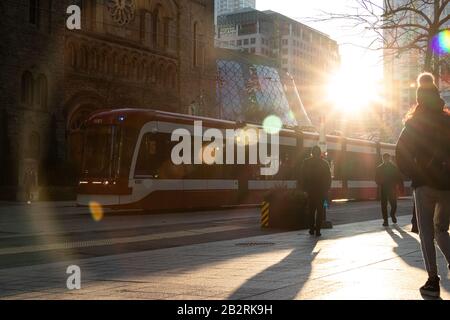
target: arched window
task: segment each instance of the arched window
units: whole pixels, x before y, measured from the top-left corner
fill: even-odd
[[[163,26],[164,30],[163,31],[163,35],[164,39],[163,40],[163,44],[165,49],[169,48],[170,40],[170,20],[169,18],[165,18],[164,20],[164,24]]]
[[[70,65],[70,67],[75,68],[77,67],[77,54],[75,46],[73,43],[69,43],[68,46],[68,58],[69,56],[68,62]]]
[[[147,66],[145,70],[145,77],[144,81],[147,82],[151,82],[152,73],[151,66]]]
[[[103,65],[103,69],[102,69],[105,74],[109,74],[111,73],[112,65],[112,58],[108,51],[107,50],[103,50],[102,55]]]
[[[100,58],[97,50],[96,49],[92,49],[91,54],[92,63],[91,67],[92,71],[97,72],[99,71]]]
[[[145,41],[146,37],[145,35],[146,31],[147,12],[144,10],[143,10],[140,15],[140,29],[139,27],[140,35],[140,41],[143,42]]]
[[[158,42],[159,37],[160,29],[159,31],[160,21],[160,6],[157,6],[153,12],[152,17],[152,43],[154,48],[158,47],[159,41]]]
[[[39,26],[40,14],[40,0],[29,0],[29,23],[34,25]]]
[[[127,56],[125,54],[122,59],[122,70],[121,75],[126,78],[128,78],[130,74],[129,69],[130,69],[129,64],[129,60]]]
[[[177,68],[174,66],[172,66],[170,70],[169,77],[169,85],[172,87],[170,88],[176,89],[177,85]]]
[[[134,80],[139,80],[139,76],[138,71],[139,67],[138,66],[138,61],[136,57],[134,58],[133,58],[131,66],[131,78]]]
[[[80,50],[80,64],[79,62],[80,69],[85,71],[88,70],[89,59],[88,58],[88,51],[86,47],[86,46],[83,45]]]
[[[167,68],[167,73],[165,81],[166,82],[166,86],[170,88],[170,90],[174,90],[176,86],[174,79],[175,79],[176,68],[173,64],[169,64]]]
[[[32,105],[33,101],[33,77],[30,71],[25,71],[22,76],[21,83],[21,102],[29,106]]]
[[[116,75],[120,74],[119,73],[119,66],[118,55],[117,53],[113,53],[112,58],[112,63],[111,74]]]
[[[158,77],[157,82],[158,80],[158,85],[163,86],[165,85],[165,80],[167,76],[165,70],[164,64],[161,63],[158,68]]]
[[[33,132],[29,135],[28,142],[28,146],[27,150],[26,155],[29,158],[35,159],[39,159],[40,155],[40,137],[38,133],[37,132]]]
[[[48,12],[47,16],[48,26],[48,33],[51,33],[52,31],[52,22],[53,14],[52,16],[53,8],[53,2],[52,0],[48,0],[48,4],[47,8]]]
[[[158,71],[156,65],[157,64],[153,62],[150,67],[151,73],[151,81],[152,83],[156,83],[157,79],[158,81],[159,74],[158,76]]]
[[[147,64],[145,60],[143,62],[142,60],[140,67],[138,67],[138,81],[146,81],[147,77],[146,75],[147,71]]]
[[[105,51],[101,51],[101,52],[99,55],[99,72],[102,73],[106,74],[108,69],[107,64],[108,66],[107,59],[107,52]]]
[[[195,22],[193,28],[193,66],[196,67],[198,66],[198,28],[198,24],[199,23]]]
[[[44,74],[40,74],[37,80],[36,84],[37,84],[36,88],[36,92],[37,104],[42,110],[47,110],[48,96],[48,83],[47,78]]]
[[[92,30],[96,29],[95,28],[96,16],[96,5],[97,7],[96,1],[89,1],[88,5],[86,7],[87,11],[85,10],[86,19],[88,22],[88,28]]]

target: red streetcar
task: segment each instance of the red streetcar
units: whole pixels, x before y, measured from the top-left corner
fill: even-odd
[[[81,181],[78,186],[78,205],[88,205],[93,202],[115,209],[140,209],[149,210],[213,208],[225,206],[260,204],[264,195],[268,190],[279,187],[296,189],[300,163],[309,155],[311,148],[319,143],[319,135],[292,129],[281,129],[279,136],[279,170],[275,176],[263,176],[260,169],[264,165],[256,164],[223,165],[215,164],[187,164],[175,165],[171,160],[171,153],[177,142],[173,142],[171,137],[174,130],[183,128],[193,133],[194,121],[201,121],[204,128],[213,128],[221,130],[234,129],[245,127],[259,130],[261,127],[228,121],[157,111],[138,109],[120,109],[95,113],[86,122]],[[327,136],[327,159],[331,165],[333,176],[333,181],[330,199],[355,199],[364,200],[375,199],[377,195],[377,187],[374,181],[375,168],[380,162],[382,153],[395,154],[395,145],[331,136]]]

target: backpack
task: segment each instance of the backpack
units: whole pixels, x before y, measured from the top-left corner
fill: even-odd
[[[431,187],[441,190],[450,190],[450,116],[447,115],[443,117],[441,122],[437,124],[434,133],[435,138],[433,142],[434,143],[432,156],[426,166],[426,170],[430,176]]]

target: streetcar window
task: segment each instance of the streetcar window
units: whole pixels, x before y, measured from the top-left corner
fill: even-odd
[[[135,176],[151,176],[155,178],[158,178],[159,171],[162,164],[163,155],[162,150],[158,150],[158,135],[149,133],[144,135],[140,146],[139,151],[135,172]]]
[[[201,170],[201,174],[202,178],[207,179],[222,179],[224,178],[223,173],[223,168],[225,164],[218,164],[214,163],[209,165],[205,163],[204,163],[200,166]],[[226,159],[225,149],[223,145],[222,145],[221,149],[218,150],[211,150],[211,159],[215,159],[214,158],[219,150],[222,154],[223,157],[224,155],[223,162],[225,163]],[[209,147],[209,143],[204,143],[203,145],[204,151],[209,150],[205,148]]]
[[[280,169],[278,174],[273,178],[279,180],[296,180],[298,174],[296,171],[296,165],[295,154],[296,148],[288,146],[282,145],[280,147]]]
[[[336,180],[343,180],[342,169],[342,153],[341,151],[333,150],[329,150],[328,153],[327,159],[326,159],[329,163],[332,175],[332,178]]]
[[[166,133],[148,133],[143,136],[139,150],[135,171],[135,176],[139,178],[170,179],[183,179],[185,170],[184,166],[173,164],[170,157],[172,149],[176,143],[170,140],[170,135]]]
[[[119,169],[118,176],[128,178],[131,164],[132,158],[136,144],[138,132],[139,131],[133,128],[128,128],[122,127],[120,131],[120,136],[118,140],[120,142],[119,151],[118,167]]]
[[[112,143],[114,127],[106,126],[96,126],[87,129],[86,136],[86,141],[84,153],[84,159],[83,172],[86,177],[100,178],[105,177],[111,177],[113,171],[112,164]]]
[[[348,152],[346,156],[345,162],[343,164],[345,175],[348,180],[365,180],[370,181],[374,180],[375,176],[375,168],[376,170],[378,159],[377,161],[378,156],[375,154],[366,154],[360,153]]]

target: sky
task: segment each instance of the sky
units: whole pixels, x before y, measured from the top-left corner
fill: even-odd
[[[256,0],[256,5],[258,10],[270,10],[278,12],[303,23],[327,34],[333,39],[337,41],[340,47],[340,53],[342,61],[341,70],[343,72],[357,76],[363,76],[372,82],[381,80],[383,76],[382,55],[382,51],[371,50],[363,49],[368,47],[372,41],[376,38],[375,34],[363,29],[355,27],[352,21],[343,20],[325,21],[315,21],[313,20],[325,16],[325,13],[354,13],[356,2],[352,0]]]

